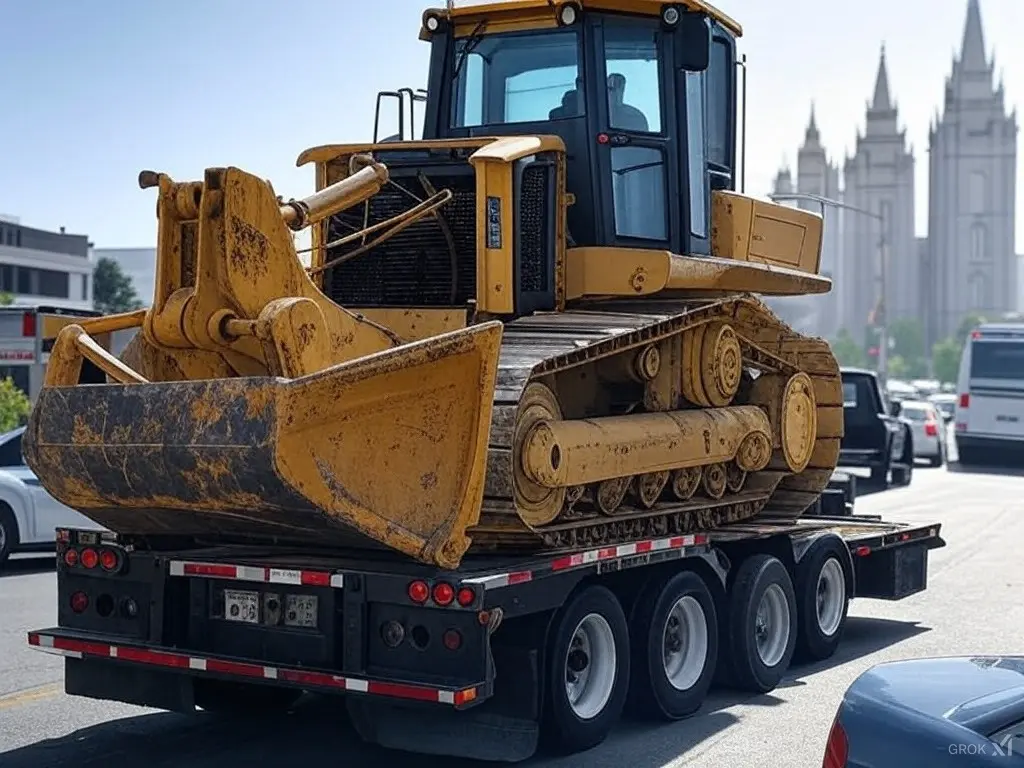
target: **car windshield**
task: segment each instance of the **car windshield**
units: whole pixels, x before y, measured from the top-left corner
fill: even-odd
[[[925,406],[908,403],[904,403],[900,415],[912,421],[927,421],[931,413],[930,409]]]

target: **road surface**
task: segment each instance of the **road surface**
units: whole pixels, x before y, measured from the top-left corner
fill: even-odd
[[[822,665],[793,668],[783,685],[768,696],[744,697],[715,693],[697,717],[670,725],[623,723],[604,745],[588,753],[561,759],[535,759],[527,765],[599,768],[632,768],[752,766],[819,766],[832,716],[845,688],[862,671],[880,661],[927,655],[1020,652],[1020,627],[1024,626],[1024,565],[1018,545],[1024,538],[1024,476],[1003,471],[969,472],[957,468],[917,469],[911,486],[861,498],[857,512],[881,514],[904,521],[942,521],[947,547],[932,553],[928,591],[898,603],[855,601],[846,634],[837,656]],[[220,768],[225,765],[272,766],[319,764],[354,768],[399,762],[424,768],[467,768],[468,763],[395,753],[359,743],[336,702],[314,699],[283,719],[241,725],[202,714],[190,717],[65,696],[61,689],[62,660],[26,648],[25,631],[55,624],[55,577],[45,561],[22,561],[0,574],[0,764],[6,768],[90,767],[116,765],[120,768]]]

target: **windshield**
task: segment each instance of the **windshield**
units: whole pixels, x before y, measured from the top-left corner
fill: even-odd
[[[901,411],[899,415],[909,420],[922,422],[928,420],[931,415],[930,409],[926,406],[908,403],[903,403]]]
[[[972,378],[1013,380],[1024,380],[1024,343],[1009,341],[975,341],[971,347],[971,367],[970,374]]]
[[[456,76],[452,121],[453,127],[469,127],[510,123],[541,122],[583,115],[579,59],[578,35],[574,29],[561,32],[543,31],[537,33],[496,35],[475,39],[471,37],[456,43],[456,60],[462,60]]]

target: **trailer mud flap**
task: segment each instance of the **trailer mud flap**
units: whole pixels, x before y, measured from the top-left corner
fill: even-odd
[[[86,385],[42,389],[24,439],[26,460],[47,490],[64,503],[117,533],[201,535],[231,534],[320,543],[375,542],[441,567],[456,567],[470,543],[465,531],[478,522],[486,469],[487,446],[502,326],[493,322],[373,354],[296,379],[261,377],[154,383]]]

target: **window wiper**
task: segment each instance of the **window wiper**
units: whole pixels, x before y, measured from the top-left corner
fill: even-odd
[[[461,50],[458,55],[452,77],[454,81],[459,75],[462,67],[469,54],[471,54],[483,39],[483,31],[487,24],[487,20],[481,20],[476,26],[465,42]]]

